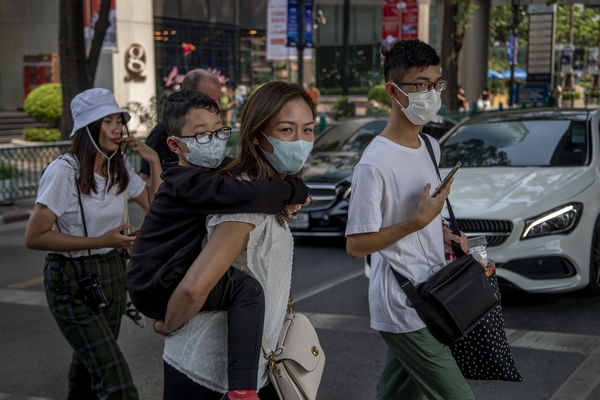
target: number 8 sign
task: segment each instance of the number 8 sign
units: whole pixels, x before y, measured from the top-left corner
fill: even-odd
[[[135,43],[130,45],[126,53],[125,60],[126,64],[126,68],[129,73],[133,75],[139,75],[145,70],[146,64],[146,57],[144,48],[139,44]]]

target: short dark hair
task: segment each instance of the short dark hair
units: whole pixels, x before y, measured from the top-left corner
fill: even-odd
[[[171,94],[167,99],[163,107],[163,120],[166,126],[169,136],[181,136],[181,130],[185,122],[185,115],[192,109],[204,109],[219,115],[219,108],[215,101],[210,98],[207,94],[193,90],[184,90]]]
[[[426,43],[417,39],[415,40],[400,40],[395,42],[391,48],[382,47],[381,51],[384,58],[384,77],[386,82],[391,81],[401,81],[411,68],[427,69],[430,66],[436,66],[440,64],[440,59],[433,47]]]

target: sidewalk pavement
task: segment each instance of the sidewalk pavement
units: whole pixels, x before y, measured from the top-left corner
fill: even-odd
[[[30,198],[18,199],[13,201],[9,203],[5,202],[0,202],[0,224],[3,224],[21,221],[28,220],[33,210],[35,203],[35,197],[28,197]]]

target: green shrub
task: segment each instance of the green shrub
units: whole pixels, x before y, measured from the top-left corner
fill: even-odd
[[[53,142],[60,141],[61,135],[59,129],[53,128],[25,128],[23,134],[24,140],[28,141],[47,142]]]
[[[340,96],[334,103],[332,107],[332,111],[334,112],[334,116],[335,120],[341,120],[355,116],[355,104],[346,96]]]
[[[50,123],[55,127],[59,127],[62,110],[62,99],[61,84],[57,83],[48,83],[40,86],[31,91],[25,100],[24,105],[24,109],[28,115],[37,119],[38,121]]]
[[[385,85],[381,84],[383,85],[377,85],[371,88],[368,93],[368,100],[371,100],[376,101],[382,104],[390,106],[391,104],[391,99],[389,95],[387,93],[385,89]]]
[[[569,100],[572,98],[573,94],[572,92],[563,92],[563,100]],[[575,92],[574,94],[574,98],[577,99],[581,99],[581,95],[579,92]]]
[[[18,171],[18,170],[15,166],[5,165],[0,165],[0,180],[10,179],[13,178],[17,177],[22,176],[22,173]]]
[[[489,79],[488,81],[488,85],[490,93],[494,95],[500,94],[504,94],[508,93],[508,85],[506,80],[502,79]]]

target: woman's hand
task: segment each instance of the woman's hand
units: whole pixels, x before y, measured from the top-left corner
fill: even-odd
[[[142,157],[142,158],[150,163],[155,162],[160,162],[160,159],[156,151],[135,137],[132,136],[121,139],[128,145]]]
[[[99,237],[101,244],[100,248],[106,248],[127,249],[131,248],[135,239],[135,236],[128,236],[120,233],[130,226],[130,224],[125,224],[110,230],[105,233]]]
[[[460,244],[462,250],[466,253],[468,252],[468,239],[465,234],[461,231],[460,236],[454,235],[450,229],[444,226],[443,229],[444,243],[445,247],[448,251],[452,252],[451,243],[453,241]]]
[[[160,335],[165,337],[171,334],[173,332],[169,332],[164,329],[164,320],[157,320],[151,319],[154,331]]]

